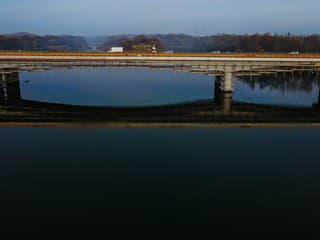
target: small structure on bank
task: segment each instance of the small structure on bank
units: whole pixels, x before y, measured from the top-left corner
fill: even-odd
[[[151,53],[157,53],[157,49],[156,45],[147,44],[139,43],[140,44],[136,44],[132,45],[132,51],[134,52]]]
[[[140,35],[133,38],[127,38],[123,39],[120,43],[120,45],[124,47],[124,50],[129,52],[152,53],[156,53],[162,50],[163,49],[163,45],[159,39],[153,37],[149,37],[142,35]]]

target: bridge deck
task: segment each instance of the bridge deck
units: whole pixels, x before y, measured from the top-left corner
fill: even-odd
[[[47,57],[54,56],[78,56],[93,57],[97,56],[97,57],[101,56],[112,57],[146,57],[169,57],[167,58],[174,57],[206,57],[229,58],[287,58],[291,59],[304,58],[320,58],[320,53],[293,54],[281,53],[219,53],[221,54],[213,53],[185,53],[181,52],[177,53],[140,53],[130,52],[118,53],[96,52],[30,52],[0,51],[0,56],[49,56]]]
[[[246,62],[251,64],[254,63],[261,63],[272,64],[276,63],[280,64],[284,63],[291,64],[289,63],[300,64],[308,64],[314,66],[320,66],[320,54],[299,54],[295,55],[285,54],[244,54],[238,53],[222,54],[200,53],[159,53],[155,54],[141,53],[96,53],[74,52],[53,52],[55,53],[47,52],[0,52],[0,61],[5,63],[20,62],[59,62],[64,61],[68,62],[85,61],[110,61],[133,62],[167,62],[184,63],[188,61],[192,61],[191,65],[195,63],[195,61],[201,62],[214,63],[242,64]]]

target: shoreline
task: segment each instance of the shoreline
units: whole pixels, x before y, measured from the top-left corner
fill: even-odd
[[[111,128],[148,128],[284,128],[320,128],[320,123],[240,123],[242,122],[236,123],[137,123],[129,122],[125,123],[109,122],[0,122],[0,128],[9,128],[13,127],[26,128]]]

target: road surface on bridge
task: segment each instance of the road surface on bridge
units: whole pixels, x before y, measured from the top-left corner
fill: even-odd
[[[0,61],[4,62],[7,61],[72,61],[89,61],[110,60],[153,61],[229,61],[233,61],[237,62],[241,61],[260,62],[315,62],[316,64],[320,64],[320,54],[283,54],[241,53],[224,53],[220,54],[206,53],[137,53],[106,53],[76,52],[0,52]]]

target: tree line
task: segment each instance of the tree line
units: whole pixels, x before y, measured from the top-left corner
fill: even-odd
[[[209,37],[206,38],[207,44],[207,51],[220,51],[243,52],[285,52],[296,51],[308,53],[316,52],[320,52],[320,35],[293,35],[289,34],[283,35],[272,34],[266,33],[267,34],[239,35],[231,35],[225,34]]]
[[[135,45],[136,46],[141,45],[150,46],[154,46],[159,50],[163,50],[163,46],[162,41],[155,37],[150,37],[143,35],[139,35],[137,36],[132,37],[114,38],[110,38],[114,41],[110,41],[106,42],[100,46],[99,47],[100,50],[106,51],[109,49],[114,46],[120,46],[124,48],[124,51],[136,51]]]
[[[123,46],[126,51],[132,51],[134,45],[156,45],[158,50],[172,50],[176,52],[210,52],[214,51],[229,52],[285,52],[298,51],[304,53],[320,53],[320,35],[316,34],[310,35],[276,34],[264,33],[266,34],[245,34],[241,35],[231,34],[222,34],[202,37],[198,36],[193,36],[182,34],[165,34],[143,35],[119,35],[103,37],[97,37],[95,42],[99,42],[97,48],[103,51],[107,50],[114,46]],[[25,33],[26,34],[0,35],[0,50],[70,50],[83,51],[88,49],[88,43],[84,37],[68,36],[41,36]]]
[[[308,53],[309,52],[320,52],[320,35],[315,34],[311,35],[276,34],[264,33],[266,34],[245,34],[241,35],[231,34],[223,34],[201,37],[182,34],[164,34],[131,36],[133,35],[124,36],[126,35],[106,37],[105,42],[97,48],[104,50],[113,46],[123,46],[127,50],[131,50],[133,45],[138,43],[149,44],[156,44],[160,49],[167,50],[172,50],[176,52],[210,52],[214,51],[229,52],[285,52],[296,51]]]
[[[30,34],[15,34],[13,35],[0,35],[0,50],[14,50],[16,51],[21,50],[25,51],[29,50],[33,51],[48,50],[57,50],[61,51],[66,50],[84,50],[88,48],[88,45],[85,39],[81,37],[69,36],[41,36]]]

